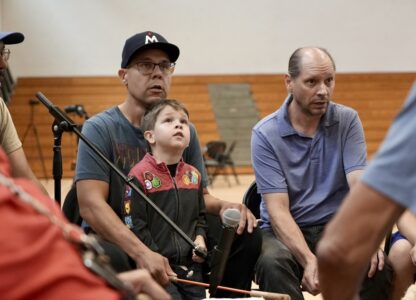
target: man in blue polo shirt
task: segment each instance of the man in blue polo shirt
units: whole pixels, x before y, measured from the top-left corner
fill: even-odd
[[[293,300],[303,299],[302,289],[316,295],[320,292],[318,268],[315,252],[315,248],[327,222],[333,217],[350,188],[358,179],[366,165],[366,147],[362,125],[356,111],[331,101],[335,83],[335,64],[330,54],[324,48],[299,48],[290,56],[288,73],[284,78],[289,95],[280,109],[263,119],[253,128],[252,139],[252,157],[259,194],[262,194],[261,212],[263,240],[262,253],[257,263],[256,274],[261,290],[290,294]],[[388,299],[391,282],[391,268],[385,268],[384,253],[380,250],[374,255],[361,293],[362,299]]]

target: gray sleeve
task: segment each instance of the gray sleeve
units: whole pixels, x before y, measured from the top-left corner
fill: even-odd
[[[79,142],[77,157],[75,181],[86,179],[91,179],[100,180],[108,182],[110,181],[110,169],[108,165],[103,162],[101,158],[97,156],[90,147],[81,140]],[[105,130],[106,127],[98,124],[91,119],[85,122],[82,129],[83,135],[101,151],[106,157],[112,161],[111,157],[111,143],[108,139],[109,134]]]
[[[202,184],[203,188],[207,187],[208,183],[208,179],[202,155],[199,139],[195,128],[193,124],[190,124],[190,142],[189,147],[187,147],[183,155],[184,161],[189,164],[197,168],[200,173],[201,173],[202,177]]]
[[[395,120],[388,133],[381,147],[363,176],[361,180],[374,189],[401,205],[409,208],[416,214],[416,115],[416,84],[411,95],[402,110]]]

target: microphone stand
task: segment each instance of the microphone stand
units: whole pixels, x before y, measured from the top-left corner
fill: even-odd
[[[211,270],[209,278],[210,285],[209,286],[209,291],[210,297],[216,297],[217,289],[223,278],[227,262],[229,255],[235,236],[235,232],[241,218],[241,215],[239,211],[235,209],[226,209],[223,214],[222,223],[221,227],[222,227],[220,238],[218,243],[211,252],[211,265],[210,263]]]
[[[207,258],[207,253],[198,247],[164,212],[151,200],[131,181],[134,179],[130,176],[125,176],[120,169],[108,159],[107,159],[103,153],[80,132],[73,120],[70,119],[60,108],[56,106],[44,96],[41,92],[37,92],[36,96],[49,111],[51,115],[55,118],[54,124],[62,131],[74,132],[79,138],[85,142],[87,146],[91,148],[95,154],[99,156],[110,168],[120,176],[124,182],[128,185],[144,199],[172,228],[191,246],[197,255],[203,258]],[[60,161],[61,165],[62,161]]]
[[[62,167],[61,142],[62,134],[66,128],[70,126],[69,124],[75,124],[72,120],[68,118],[69,120],[68,126],[62,122],[58,123],[56,118],[52,125],[52,131],[54,136],[53,157],[53,167],[54,189],[54,195],[55,199],[61,207],[61,181],[63,172]]]
[[[229,255],[234,238],[235,232],[235,228],[229,227],[223,225],[223,230],[221,234],[220,241],[224,239],[225,235],[227,237],[222,249],[219,248],[219,245],[217,245],[212,249],[211,254],[211,270],[209,278],[210,285],[209,286],[209,291],[210,297],[216,297],[216,293],[219,285],[223,279],[225,268]]]

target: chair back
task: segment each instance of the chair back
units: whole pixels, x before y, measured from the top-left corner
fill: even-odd
[[[76,224],[80,226],[82,223],[82,217],[80,216],[79,207],[77,196],[76,186],[74,183],[65,198],[63,205],[62,210],[67,219],[72,223]]]
[[[243,204],[244,204],[250,209],[254,216],[258,219],[260,218],[260,211],[261,195],[257,193],[257,186],[255,181],[253,181],[245,193],[243,197]]]
[[[238,176],[235,168],[235,164],[231,157],[231,154],[235,147],[237,141],[233,141],[228,148],[225,141],[217,140],[215,141],[211,141],[206,144],[203,155],[205,165],[209,179],[209,183],[211,186],[214,180],[215,180],[216,176],[220,174],[227,175],[227,168],[230,168],[232,173],[234,176],[237,184],[239,184]],[[229,185],[230,183],[227,176],[225,177]]]
[[[211,141],[206,144],[206,152],[209,157],[217,161],[221,161],[226,149],[226,143],[223,141]]]

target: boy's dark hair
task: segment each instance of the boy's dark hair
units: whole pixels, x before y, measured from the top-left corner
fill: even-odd
[[[174,110],[179,111],[183,111],[188,117],[189,119],[189,113],[185,106],[183,104],[176,100],[172,99],[163,99],[158,101],[151,105],[145,113],[142,120],[141,124],[141,128],[143,133],[146,131],[154,129],[157,118],[160,113],[165,107],[169,106],[173,108]]]

